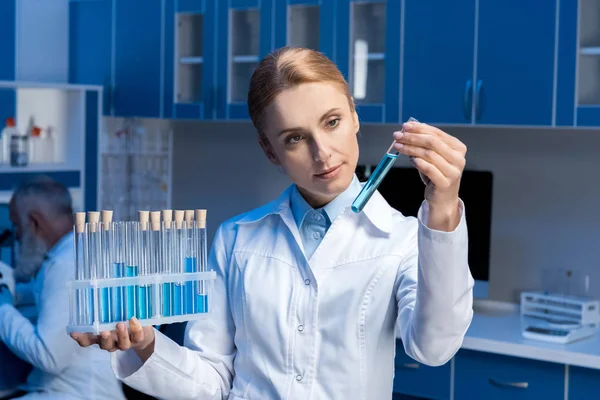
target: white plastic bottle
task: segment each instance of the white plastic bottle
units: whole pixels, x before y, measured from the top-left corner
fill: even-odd
[[[14,118],[7,118],[5,124],[4,128],[0,134],[0,164],[10,164],[10,144],[12,135],[18,135],[19,133],[16,127]]]

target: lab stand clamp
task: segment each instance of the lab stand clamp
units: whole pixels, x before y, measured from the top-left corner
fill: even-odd
[[[158,325],[202,319],[210,316],[212,292],[216,273],[207,267],[206,210],[164,210],[160,211],[139,211],[139,221],[112,221],[112,211],[92,212],[84,213],[76,213],[74,231],[75,261],[75,279],[67,282],[70,305],[70,319],[67,332],[86,332],[98,334],[103,331],[114,330],[119,322],[127,322],[135,316],[143,326]]]

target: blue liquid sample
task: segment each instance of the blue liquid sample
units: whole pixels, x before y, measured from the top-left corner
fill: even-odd
[[[184,292],[184,314],[192,314],[195,312],[194,301],[194,287],[197,283],[190,281],[185,283]],[[197,259],[194,257],[186,257],[185,262],[185,273],[191,273],[196,272]]]
[[[145,286],[139,286],[137,292],[137,319],[144,319],[148,318],[148,292],[151,287]]]
[[[113,318],[112,322],[117,322],[124,321],[123,300],[123,287],[113,287],[110,288],[113,307],[112,308],[112,314]],[[122,278],[124,273],[124,263],[114,263],[113,266],[114,270],[113,271],[112,277],[117,278]]]
[[[201,294],[197,293],[196,296],[196,313],[206,313],[208,310],[208,298],[206,294]]]
[[[167,317],[172,315],[171,308],[171,298],[172,294],[171,287],[172,283],[164,283],[163,286],[163,316]]]
[[[125,301],[126,305],[126,316],[127,320],[131,319],[132,317],[136,316],[135,313],[136,309],[135,304],[136,293],[138,286],[136,285],[130,285],[126,287]],[[133,277],[137,276],[137,266],[125,266],[125,277]]]
[[[178,283],[174,283],[172,284],[173,292],[173,300],[172,304],[173,310],[173,315],[182,315],[183,306],[182,291],[183,287],[182,284]]]
[[[352,211],[356,213],[361,212],[373,194],[374,193],[389,170],[398,157],[398,154],[394,154],[386,153],[377,166],[363,187],[361,191],[352,204]]]
[[[101,323],[106,323],[110,322],[111,313],[110,306],[110,288],[100,288],[100,315]]]

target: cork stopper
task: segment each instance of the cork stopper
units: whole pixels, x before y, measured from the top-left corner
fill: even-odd
[[[185,210],[184,218],[185,222],[189,224],[190,223],[193,221],[194,217],[194,210]]]
[[[75,229],[76,233],[83,233],[84,231],[85,225],[86,213],[84,212],[76,212],[75,215]]]
[[[88,212],[88,216],[89,228],[90,232],[96,232],[97,228],[97,225],[100,219],[100,212]]]
[[[173,210],[163,210],[162,213],[162,218],[164,223],[167,228],[167,229],[171,227],[171,223],[173,220]]]
[[[174,214],[175,216],[175,221],[176,227],[177,229],[181,229],[183,224],[184,216],[184,211],[182,210],[175,210]]]
[[[140,224],[140,229],[144,231],[148,229],[149,223],[149,216],[150,212],[148,211],[143,211],[139,210],[138,213],[139,220]]]
[[[160,221],[161,214],[160,211],[151,211],[150,214],[151,230],[155,231],[159,231],[161,226]]]
[[[109,210],[104,210],[101,212],[102,224],[104,230],[109,230],[113,215],[113,211]]]
[[[205,209],[196,209],[195,212],[195,217],[196,223],[198,228],[205,228],[206,226],[206,220],[207,210]]]

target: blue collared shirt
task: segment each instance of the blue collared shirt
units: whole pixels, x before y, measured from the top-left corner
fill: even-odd
[[[323,207],[315,209],[310,206],[299,192],[297,186],[293,184],[293,188],[290,200],[292,213],[300,234],[306,258],[310,259],[313,254],[318,247],[333,221],[343,212],[345,208],[350,207],[352,203],[362,188],[360,182],[355,174],[348,188],[329,203]]]

